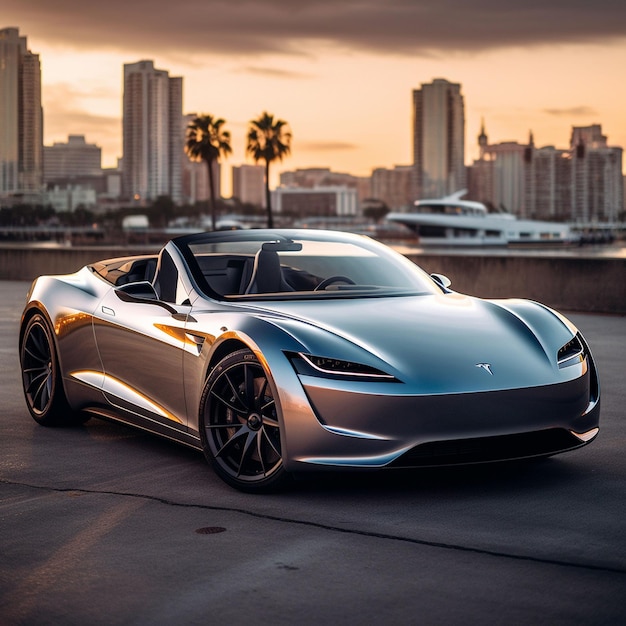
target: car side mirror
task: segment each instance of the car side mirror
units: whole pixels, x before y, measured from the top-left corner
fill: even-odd
[[[447,276],[440,274],[434,273],[429,275],[438,285],[444,289],[448,289],[451,285],[451,280]]]

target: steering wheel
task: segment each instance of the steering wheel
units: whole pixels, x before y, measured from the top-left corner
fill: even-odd
[[[345,276],[338,275],[336,276],[332,276],[327,278],[323,280],[315,287],[314,291],[322,290],[332,284],[340,282],[348,284],[355,285],[356,283],[351,279]]]

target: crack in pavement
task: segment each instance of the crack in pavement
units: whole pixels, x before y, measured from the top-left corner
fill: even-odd
[[[53,487],[8,480],[0,478],[0,484],[4,484],[60,493],[71,492],[98,495],[110,495],[148,500],[175,507],[197,509],[220,512],[231,512],[261,519],[289,524],[306,526],[322,530],[372,538],[394,541],[430,547],[489,556],[550,565],[619,574],[626,574],[626,568],[613,567],[589,564],[510,553],[450,543],[432,541],[379,532],[354,529],[349,529],[322,523],[256,512],[241,508],[179,502],[160,497],[143,494],[105,490]]]

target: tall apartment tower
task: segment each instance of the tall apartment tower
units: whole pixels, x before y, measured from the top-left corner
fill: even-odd
[[[421,89],[413,90],[413,165],[415,169],[415,190],[416,198],[435,198],[444,196],[466,187],[466,171],[464,163],[464,142],[465,128],[464,99],[461,93],[461,85],[442,79],[435,79],[431,84],[421,84]]]
[[[265,168],[261,165],[242,164],[241,166],[232,166],[232,195],[237,198],[243,203],[250,203],[266,209],[265,182]]]
[[[182,107],[182,77],[169,77],[168,71],[155,69],[152,61],[145,60],[124,66],[123,123],[123,193],[126,198],[142,203],[154,200],[160,196],[169,196],[175,203],[180,203],[182,196],[182,157],[184,142]]]
[[[43,115],[41,101],[41,70],[39,56],[28,50],[26,37],[20,37],[18,28],[11,28],[0,29],[0,195],[8,195],[18,193],[37,193],[41,191],[43,180]]]
[[[377,168],[372,171],[371,178],[371,193],[372,197],[382,201],[386,204],[387,208],[393,211],[404,210],[412,205],[414,199],[412,186],[413,170],[412,166],[396,166],[392,169],[382,168]]]
[[[570,150],[572,157],[572,201],[571,218],[576,221],[587,222],[596,220],[613,222],[617,220],[620,213],[624,210],[623,182],[622,169],[623,147],[610,147],[607,142],[607,137],[602,134],[601,125],[595,124],[587,127],[573,127],[570,143]]]

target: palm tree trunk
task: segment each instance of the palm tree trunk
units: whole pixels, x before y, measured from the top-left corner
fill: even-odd
[[[206,160],[208,171],[208,176],[210,196],[210,202],[212,225],[212,230],[215,231],[216,229],[216,202],[215,193],[213,172],[212,165],[212,161]]]
[[[267,221],[267,228],[274,228],[273,219],[271,203],[271,198],[269,176],[270,162],[266,159],[265,183],[266,187],[266,199]]]

